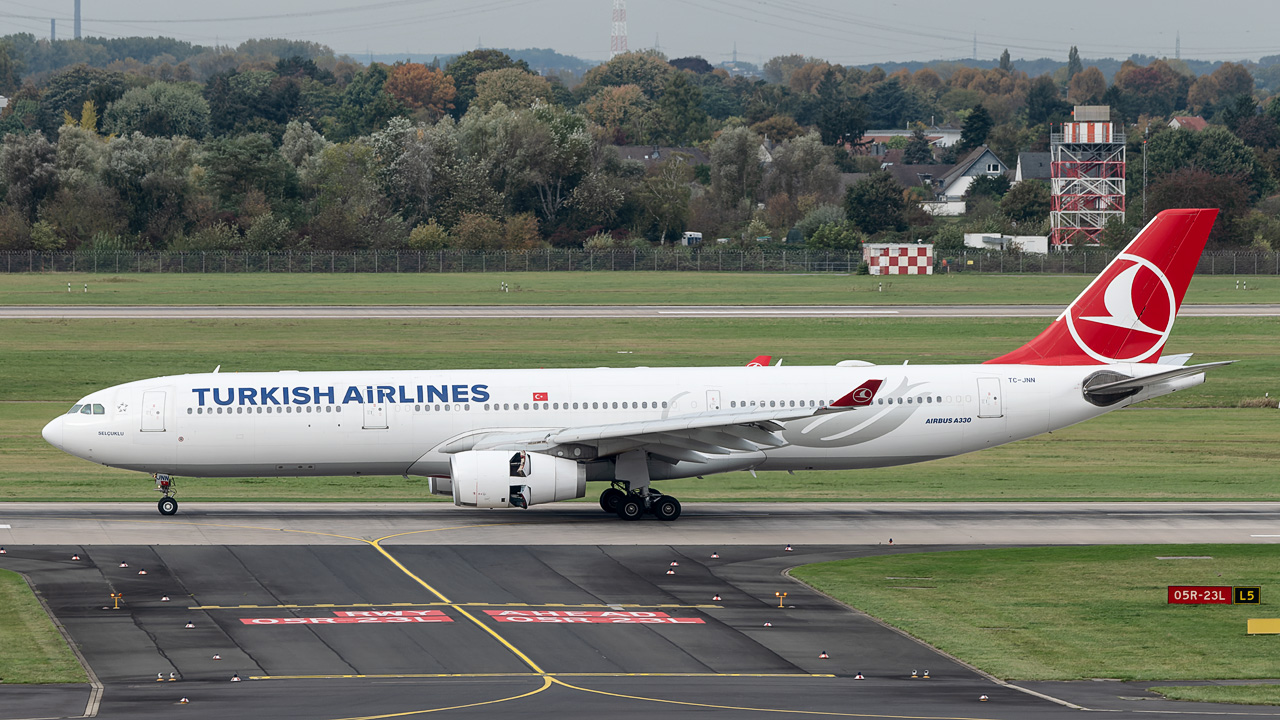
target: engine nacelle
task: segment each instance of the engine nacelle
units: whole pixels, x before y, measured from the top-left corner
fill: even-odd
[[[455,505],[482,508],[526,507],[533,505],[584,497],[586,488],[586,467],[569,458],[560,458],[538,453],[503,451],[466,451],[450,456],[452,492]]]

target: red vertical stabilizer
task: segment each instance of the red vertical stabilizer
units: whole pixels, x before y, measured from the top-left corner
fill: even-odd
[[[1027,344],[987,364],[1080,365],[1157,361],[1165,344],[1216,217],[1217,209],[1173,209],[1160,212],[1051,325]]]

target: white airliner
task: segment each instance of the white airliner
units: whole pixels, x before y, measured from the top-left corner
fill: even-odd
[[[151,473],[161,492],[160,513],[176,513],[174,477],[261,477],[394,474],[428,476],[432,494],[452,496],[455,505],[480,508],[520,507],[584,497],[588,480],[609,484],[599,498],[602,508],[631,521],[650,514],[671,521],[682,512],[678,500],[653,488],[651,481],[735,471],[831,470],[890,466],[953,456],[1034,436],[1204,382],[1204,370],[1224,362],[1185,366],[1189,356],[1160,357],[1217,213],[1216,209],[1162,211],[1043,333],[1020,348],[982,364],[878,366],[854,360],[830,366],[768,366],[768,359],[737,367],[336,372],[204,373],[161,377],[122,384],[92,393],[43,428],[45,440],[66,452],[103,465]]]

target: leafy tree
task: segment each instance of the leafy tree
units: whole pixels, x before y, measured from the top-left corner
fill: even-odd
[[[1136,120],[1142,114],[1165,116],[1186,106],[1191,80],[1177,72],[1169,63],[1163,60],[1156,60],[1146,67],[1140,66],[1131,60],[1126,60],[1114,77],[1112,91],[1104,95],[1103,102],[1112,105],[1121,117]]]
[[[230,138],[218,138],[207,143],[201,162],[206,171],[204,177],[205,184],[221,202],[222,209],[229,210],[239,207],[249,192],[258,191],[269,201],[278,202],[296,195],[298,180],[296,170],[273,145],[270,137],[263,134],[248,134]]]
[[[1077,47],[1073,45],[1070,49],[1069,54],[1067,68],[1067,79],[1069,83],[1078,74],[1083,71],[1083,67]]]
[[[396,97],[384,91],[388,78],[385,66],[375,63],[363,72],[355,76],[343,91],[341,102],[336,114],[336,121],[332,131],[327,131],[326,135],[335,139],[344,140],[367,134],[377,128],[382,127],[393,117],[404,114],[404,106]]]
[[[760,138],[746,128],[739,127],[726,130],[712,143],[710,151],[712,189],[724,205],[732,206],[743,200],[752,201],[763,176],[760,155]]]
[[[690,181],[691,169],[688,164],[678,159],[667,159],[651,171],[641,184],[639,190],[639,200],[646,216],[657,230],[660,243],[665,244],[668,232],[674,233],[682,230],[688,220],[691,195]]]
[[[477,213],[464,213],[452,231],[455,247],[471,250],[496,250],[501,249],[503,238],[503,231],[502,224],[496,219],[488,215]]]
[[[1067,118],[1071,108],[1061,99],[1058,86],[1049,75],[1042,75],[1031,81],[1031,86],[1026,99],[1027,122],[1028,126],[1042,125],[1052,122],[1061,122]]]
[[[1002,53],[999,59],[999,69],[1010,74],[1014,71],[1014,67],[1007,47]]]
[[[907,164],[932,164],[936,162],[931,145],[922,127],[916,127],[913,131],[911,138],[908,142],[902,157],[902,163]]]
[[[670,77],[663,92],[657,102],[657,119],[664,138],[673,145],[685,145],[701,137],[708,117],[701,106],[701,91],[687,79],[687,74],[683,72],[675,72]]]
[[[185,136],[199,139],[209,131],[210,111],[208,103],[195,88],[181,84],[158,82],[143,88],[135,88],[128,91],[107,108],[104,127],[108,132],[121,135],[136,132],[155,137]]]
[[[625,85],[636,85],[650,98],[658,98],[666,87],[671,75],[679,72],[666,62],[654,56],[638,52],[633,52],[618,55],[607,62],[590,69],[584,74],[582,85],[585,92],[592,94],[600,87]]]
[[[1216,174],[1199,168],[1185,170],[1163,174],[1151,184],[1148,195],[1149,210],[1148,215],[1153,216],[1164,209],[1188,207],[1217,207],[1220,213],[1210,236],[1211,241],[1224,244],[1238,244],[1247,238],[1241,238],[1239,224],[1249,210],[1249,188],[1247,176]]]
[[[533,213],[527,212],[508,217],[503,224],[503,250],[525,250],[534,249],[545,244],[542,239],[537,218]]]
[[[21,78],[22,62],[13,52],[11,43],[4,41],[0,41],[0,95],[11,96],[21,87]]]
[[[765,62],[762,68],[764,79],[769,83],[785,85],[790,85],[791,74],[807,63],[814,61],[814,58],[810,58],[800,55],[793,54],[784,56],[776,56]]]
[[[487,71],[514,68],[529,72],[529,65],[524,60],[516,61],[500,50],[481,49],[464,53],[451,60],[445,70],[447,74],[453,78],[457,94],[454,103],[455,107],[454,112],[455,117],[460,117],[465,114],[476,95],[476,82],[479,75]]]
[[[807,195],[826,197],[833,195],[840,179],[833,158],[833,148],[823,144],[817,133],[811,133],[788,141],[775,149],[770,169],[770,187],[776,193],[795,198]]]
[[[1073,75],[1069,83],[1068,99],[1075,104],[1086,105],[1099,104],[1102,100],[1103,96],[1107,89],[1105,77],[1097,67],[1091,66]]]
[[[409,247],[415,250],[427,252],[438,251],[450,246],[452,238],[447,229],[437,223],[436,218],[430,218],[427,222],[416,226],[410,233],[408,241]]]
[[[906,224],[904,220],[905,201],[900,187],[888,172],[878,171],[848,187],[844,201],[844,206],[847,218],[854,223],[860,231],[870,235],[886,230],[906,230]]]
[[[1148,172],[1152,178],[1162,175],[1182,173],[1192,169],[1199,170],[1215,175],[1243,180],[1246,196],[1252,199],[1265,196],[1275,190],[1275,181],[1248,146],[1225,128],[1211,127],[1197,133],[1183,129],[1161,132],[1151,137],[1147,147]]]
[[[824,143],[832,145],[842,142],[856,144],[860,142],[867,128],[866,109],[860,104],[856,104],[850,99],[833,71],[829,69],[817,87],[818,109],[816,124]]]
[[[195,141],[185,137],[164,138],[147,136],[136,132],[129,135],[113,138],[108,144],[102,164],[101,177],[102,183],[116,191],[128,212],[127,225],[129,231],[140,236],[144,244],[161,247],[185,231],[188,220],[186,212],[193,198],[190,180],[198,147]]]
[[[669,60],[669,64],[676,69],[696,74],[705,74],[713,72],[714,68],[710,63],[700,56],[678,58]]]
[[[5,202],[12,207],[29,223],[36,222],[39,205],[58,190],[57,148],[41,134],[26,135],[7,135],[3,141],[3,151],[0,155],[0,177],[3,181]]]
[[[513,109],[523,109],[529,107],[539,100],[550,101],[552,93],[550,84],[543,76],[535,75],[518,68],[506,68],[482,73],[476,78],[476,95],[472,105],[486,111],[500,102]]]
[[[845,210],[842,206],[831,204],[821,204],[806,212],[800,220],[795,224],[795,228],[806,238],[810,237],[819,227],[825,224],[840,224],[848,220]]]
[[[602,88],[582,104],[579,108],[580,113],[605,129],[611,142],[619,145],[637,143],[648,139],[652,122],[649,116],[650,102],[641,89],[635,85],[622,85]]]
[[[792,118],[786,115],[776,115],[751,126],[751,130],[761,136],[775,142],[784,142],[798,136],[802,135],[804,132],[800,125]]]
[[[333,144],[312,128],[311,123],[294,120],[287,125],[281,142],[280,153],[295,169],[304,181],[308,180],[320,153]]]
[[[956,145],[956,155],[961,158],[985,143],[993,125],[992,118],[984,106],[980,104],[973,107],[963,123],[960,142]]]
[[[402,103],[405,107],[415,110],[421,110],[426,117],[432,120],[440,118],[454,107],[453,100],[456,95],[454,79],[438,69],[415,63],[398,63],[388,74],[384,89]]]
[[[896,77],[877,84],[868,95],[866,102],[869,121],[874,127],[902,127],[910,121],[919,121],[923,113],[921,104],[915,96],[905,90]]]
[[[980,198],[989,198],[999,202],[1010,189],[1010,181],[1008,177],[1003,174],[999,175],[984,175],[974,178],[968,186],[964,194],[967,205]]]
[[[1029,179],[1019,182],[1006,192],[1000,203],[1001,211],[1014,222],[1024,225],[1043,222],[1049,215],[1051,207],[1051,194],[1048,185],[1040,180]]]
[[[78,113],[86,100],[92,100],[97,108],[106,108],[123,95],[127,88],[127,78],[123,73],[111,72],[80,64],[67,69],[51,77],[40,99],[39,127],[47,136],[52,137],[62,123],[65,112]]]
[[[854,251],[859,250],[866,237],[857,231],[853,223],[845,221],[836,223],[823,223],[804,241],[807,248],[819,250]]]

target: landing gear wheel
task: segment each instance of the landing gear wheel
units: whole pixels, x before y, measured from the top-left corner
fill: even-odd
[[[660,520],[665,521],[674,521],[681,515],[681,506],[679,502],[676,498],[669,496],[664,496],[652,505],[652,513]]]
[[[616,488],[611,487],[603,491],[600,497],[600,506],[605,512],[612,513],[617,513],[620,504],[627,495]]]
[[[643,516],[645,509],[642,500],[635,496],[628,495],[623,498],[619,504],[616,512],[619,518],[630,521],[638,520]]]
[[[176,499],[169,497],[163,497],[158,503],[158,510],[162,515],[169,516],[176,514],[178,507]]]

